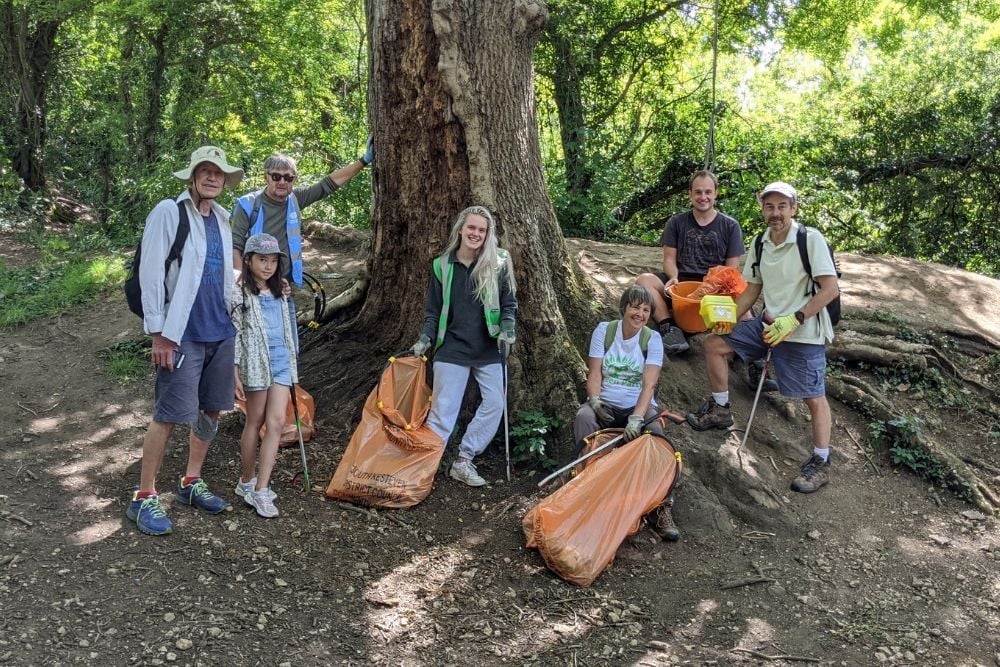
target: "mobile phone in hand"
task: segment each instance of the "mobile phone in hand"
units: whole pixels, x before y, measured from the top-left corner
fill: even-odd
[[[178,350],[174,350],[173,365],[174,370],[178,370],[183,363],[185,359],[185,355]]]

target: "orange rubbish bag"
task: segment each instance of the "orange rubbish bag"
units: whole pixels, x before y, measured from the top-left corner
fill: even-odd
[[[425,423],[430,408],[431,394],[426,382],[426,360],[414,357],[394,358],[390,360],[377,385],[369,395],[363,408],[362,417],[326,490],[326,496],[361,505],[394,509],[411,507],[423,501],[430,493],[446,444]]]
[[[294,387],[298,403],[303,439],[304,443],[310,441],[315,434],[315,399],[297,383]],[[290,399],[287,405],[284,423],[279,441],[279,446],[286,447],[297,445],[298,443],[293,406]],[[236,408],[246,416],[246,402],[238,399],[235,404]],[[259,435],[262,439],[267,431],[266,424],[261,427]]]
[[[711,267],[702,282],[701,286],[694,290],[688,297],[695,299],[711,294],[718,295],[727,295],[735,298],[742,294],[747,287],[747,283],[738,269],[719,265]]]
[[[661,504],[673,487],[681,472],[681,458],[665,438],[652,434],[644,434],[586,466],[579,474],[533,508],[523,518],[522,527],[529,548],[537,548],[548,567],[566,581],[584,587],[591,585],[613,560],[618,549],[625,538],[639,531],[643,517]],[[614,438],[621,430],[609,429],[603,432]]]

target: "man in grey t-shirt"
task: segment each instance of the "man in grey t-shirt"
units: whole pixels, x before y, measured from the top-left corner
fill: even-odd
[[[635,282],[649,291],[653,299],[652,319],[663,338],[663,345],[665,354],[676,354],[686,351],[689,347],[682,331],[672,323],[668,289],[679,281],[702,281],[710,268],[719,265],[738,267],[740,259],[745,252],[741,230],[737,221],[715,209],[718,181],[713,173],[702,169],[692,175],[689,192],[692,209],[671,217],[665,226],[661,239],[663,250],[663,272],[641,274]]]

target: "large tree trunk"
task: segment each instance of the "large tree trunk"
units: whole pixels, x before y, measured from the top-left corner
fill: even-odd
[[[389,353],[409,347],[421,330],[430,259],[442,250],[458,211],[472,204],[486,205],[497,218],[501,245],[510,251],[515,268],[519,306],[516,345],[511,360],[511,412],[524,407],[568,417],[584,377],[581,357],[569,336],[564,311],[579,319],[587,311],[584,290],[571,262],[544,185],[535,118],[532,64],[532,51],[547,14],[543,3],[523,0],[484,0],[477,2],[410,0],[389,3],[368,0],[366,7],[371,47],[369,112],[375,135],[374,199],[368,272],[370,288],[356,318],[345,328],[329,331],[323,355],[311,369],[326,375],[325,390],[344,398],[372,384],[371,372]],[[364,345],[369,358],[332,358],[331,353],[345,356]],[[368,377],[348,379],[343,362]],[[589,322],[573,322],[573,330],[589,329]]]
[[[54,58],[56,37],[62,21],[58,19],[38,20],[31,16],[31,7],[7,1],[0,6],[4,37],[0,46],[0,62],[3,66],[9,95],[5,95],[10,106],[11,116],[5,128],[5,140],[12,166],[29,190],[38,191],[45,187],[44,153],[46,138],[46,100],[50,67]]]

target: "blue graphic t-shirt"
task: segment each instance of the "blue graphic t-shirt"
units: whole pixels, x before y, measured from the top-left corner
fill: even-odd
[[[226,305],[224,280],[232,277],[224,275],[224,252],[232,252],[228,247],[224,250],[216,216],[213,212],[203,218],[206,235],[207,249],[201,282],[190,313],[186,329],[182,340],[194,342],[216,342],[228,339],[236,334]]]

